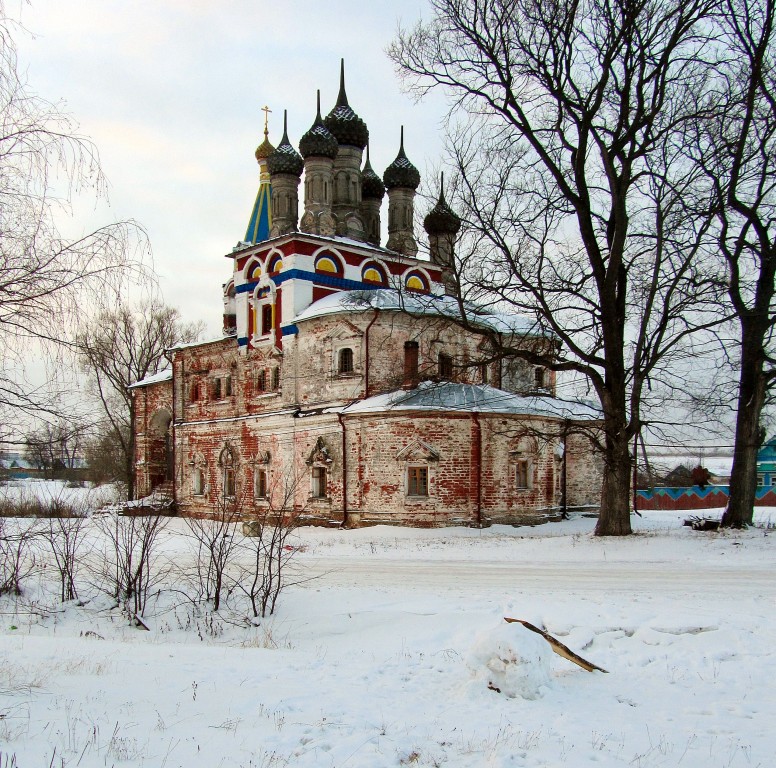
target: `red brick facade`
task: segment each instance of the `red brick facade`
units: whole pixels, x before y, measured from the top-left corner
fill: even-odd
[[[316,250],[308,241],[294,251],[295,238],[263,249],[268,254],[282,250],[284,262],[267,286],[267,260],[256,262],[252,253],[235,256],[235,277],[226,294],[237,323],[237,336],[171,350],[172,378],[135,385],[136,483],[139,496],[172,478],[177,507],[182,514],[212,514],[224,497],[234,498],[247,517],[255,510],[292,507],[314,522],[353,525],[387,522],[415,525],[484,524],[528,519],[567,506],[598,504],[601,468],[587,436],[569,433],[567,417],[485,409],[458,405],[364,412],[348,410],[348,406],[388,392],[412,392],[419,381],[445,380],[480,385],[486,382],[508,393],[481,386],[492,398],[534,392],[539,380],[535,367],[523,362],[479,364],[486,354],[482,337],[432,313],[409,314],[389,305],[335,305],[316,311],[331,295],[310,307],[323,289],[345,296],[332,282],[317,287],[310,273]],[[363,247],[349,251],[340,246],[344,274],[376,254]],[[261,320],[256,307],[272,299],[273,327],[265,334],[250,325]],[[414,380],[407,382],[406,344],[418,355]],[[543,400],[550,401],[555,379],[542,370]],[[405,257],[390,269],[407,271],[409,259]],[[386,251],[372,249],[387,263]],[[250,280],[261,270],[263,283]]]

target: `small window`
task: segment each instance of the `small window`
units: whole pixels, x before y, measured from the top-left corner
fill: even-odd
[[[272,390],[275,391],[279,389],[280,385],[280,368],[275,366],[272,370]]]
[[[257,373],[256,380],[256,387],[257,391],[261,392],[266,391],[267,387],[267,374],[266,370],[262,369]]]
[[[758,474],[757,477],[757,487],[764,487],[765,485],[765,476],[762,474]]]
[[[327,498],[328,490],[327,468],[324,466],[312,466],[311,485],[311,496],[314,498]]]
[[[235,474],[233,468],[228,467],[224,469],[224,483],[223,485],[224,497],[230,498],[235,496]]]
[[[440,379],[447,380],[451,380],[453,376],[453,362],[451,357],[444,353],[439,353],[438,360],[438,374]]]
[[[480,381],[483,385],[488,383],[488,365],[484,363],[479,365]]]
[[[424,466],[420,467],[408,467],[407,472],[407,496],[428,496],[428,468]]]
[[[350,348],[344,348],[339,351],[338,360],[338,374],[348,374],[354,372],[354,361],[353,350]]]
[[[516,488],[519,490],[526,490],[530,488],[530,462],[524,458],[516,462],[515,469],[515,478]]]
[[[225,397],[230,397],[232,394],[232,381],[231,376],[226,376],[224,379],[223,389]]]
[[[189,398],[190,402],[194,402],[198,401],[199,397],[199,383],[195,380],[190,383],[189,388]]]
[[[535,387],[538,391],[546,388],[546,369],[542,367],[538,367],[534,369]]]
[[[271,304],[264,304],[261,308],[261,335],[267,335],[271,333],[273,323],[272,321],[273,309]]]
[[[417,385],[419,369],[419,345],[417,341],[407,341],[404,345],[404,385],[409,387]]]
[[[267,473],[265,469],[261,468],[260,469],[256,469],[254,477],[254,497],[257,499],[265,499],[267,496]]]
[[[221,378],[217,378],[212,381],[212,396],[214,400],[220,400],[222,396]]]
[[[193,476],[192,489],[194,495],[203,495],[205,487],[204,477],[204,473],[202,469],[198,467],[194,469]]]

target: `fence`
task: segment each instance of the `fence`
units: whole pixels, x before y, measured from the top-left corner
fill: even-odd
[[[727,504],[729,493],[729,486],[708,486],[704,488],[694,486],[673,488],[663,487],[646,490],[638,490],[636,494],[636,509],[641,510],[690,510],[712,508],[724,508]],[[756,492],[756,505],[761,506],[776,506],[776,489],[769,487],[767,488],[758,488]]]

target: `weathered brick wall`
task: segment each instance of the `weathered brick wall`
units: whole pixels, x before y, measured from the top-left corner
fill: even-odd
[[[164,482],[166,465],[165,448],[165,437],[172,413],[172,381],[169,380],[131,390],[135,405],[134,429],[135,433],[134,464],[135,468],[135,496],[139,498],[148,495],[154,487]]]
[[[595,447],[590,437],[585,434],[572,434],[567,437],[566,476],[567,500],[568,506],[596,506],[600,504],[603,463],[603,456]]]

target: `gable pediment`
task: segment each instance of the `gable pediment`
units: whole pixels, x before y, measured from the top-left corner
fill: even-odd
[[[440,453],[437,449],[419,439],[412,442],[406,446],[397,454],[396,459],[399,461],[411,462],[415,461],[420,462],[434,462],[440,460]]]
[[[346,320],[341,320],[321,338],[327,341],[337,341],[345,339],[360,338],[363,336],[363,331],[353,324]]]

